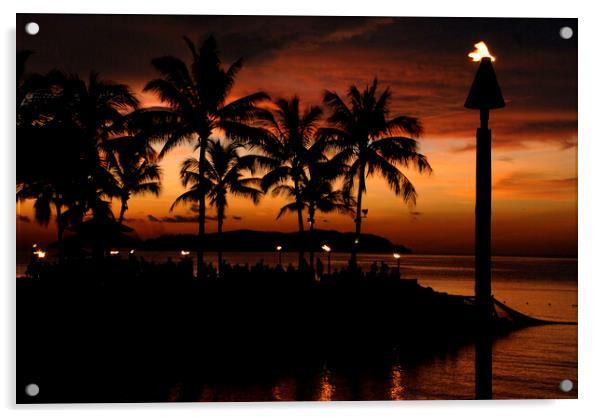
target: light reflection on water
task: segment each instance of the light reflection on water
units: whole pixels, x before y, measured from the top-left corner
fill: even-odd
[[[453,352],[428,357],[419,362],[392,360],[388,365],[379,360],[376,366],[353,366],[348,368],[339,364],[335,367],[324,366],[313,371],[286,372],[270,381],[252,382],[248,375],[242,378],[245,384],[234,380],[217,384],[203,384],[200,388],[200,395],[196,400],[203,402],[228,401],[289,401],[302,400],[325,401],[354,400],[414,400],[437,399],[474,399],[474,346],[468,345]],[[562,393],[558,387],[560,380],[567,378],[577,384],[577,327],[554,325],[524,329],[497,340],[493,348],[493,391],[495,399],[534,399],[573,398],[577,396],[576,388],[570,393]],[[178,383],[170,392],[170,401],[190,401],[182,396],[184,388]]]
[[[332,380],[331,373],[327,368],[324,368],[320,377],[320,390],[318,400],[321,401],[330,401],[333,399],[333,395],[335,390],[335,387],[331,381]]]
[[[389,398],[392,400],[400,400],[404,399],[404,394],[405,390],[404,383],[405,385],[403,370],[399,364],[392,365],[390,383]]]

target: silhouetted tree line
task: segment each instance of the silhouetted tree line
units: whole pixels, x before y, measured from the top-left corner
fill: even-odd
[[[204,266],[206,206],[215,207],[219,236],[222,232],[229,195],[244,197],[256,203],[266,194],[286,196],[290,202],[279,211],[278,218],[288,212],[296,214],[299,232],[311,236],[314,232],[317,212],[350,214],[354,219],[356,229],[350,265],[355,266],[363,216],[367,211],[362,205],[367,176],[381,175],[394,193],[411,205],[416,201],[416,189],[400,169],[411,166],[427,174],[432,170],[426,157],[418,152],[418,138],[422,132],[420,121],[410,116],[390,117],[391,92],[389,88],[379,91],[376,79],[362,90],[352,85],[344,98],[334,91],[324,91],[323,106],[302,107],[298,97],[272,100],[264,91],[230,100],[230,94],[243,63],[241,58],[226,68],[222,65],[215,38],[209,37],[198,45],[183,37],[191,55],[188,63],[174,56],[162,56],[151,61],[159,77],[148,82],[143,90],[154,93],[166,107],[141,108],[129,86],[104,80],[94,72],[86,79],[54,69],[46,74],[25,74],[26,61],[32,52],[24,51],[17,53],[17,200],[34,199],[35,219],[42,224],[48,224],[54,213],[60,255],[64,253],[64,232],[70,230],[79,234],[81,245],[92,247],[97,257],[104,257],[107,248],[118,245],[132,229],[123,224],[130,198],[147,194],[159,195],[161,188],[160,159],[180,144],[193,144],[197,155],[182,162],[180,177],[187,191],[176,199],[171,209],[180,203],[191,205],[198,215],[198,237],[195,248],[199,266]],[[307,248],[300,246],[299,264],[305,261],[305,252],[309,250],[309,266],[314,269],[314,246]],[[116,218],[111,208],[113,198],[121,204]],[[218,264],[224,263],[220,246]],[[158,154],[153,145],[162,146]]]
[[[208,233],[205,237],[205,248],[209,251],[216,251],[221,246],[229,251],[238,252],[277,252],[276,247],[281,246],[281,253],[297,252],[301,247],[310,248],[319,248],[323,243],[327,243],[341,252],[351,252],[354,242],[355,233],[351,232],[341,232],[333,230],[317,229],[309,236],[308,234],[302,235],[298,232],[283,232],[240,230],[227,231],[220,234],[216,233]],[[195,248],[197,238],[196,234],[165,234],[158,237],[147,239],[137,245],[135,249],[146,250],[165,250],[179,252],[183,249]],[[362,233],[362,239],[358,246],[360,251],[368,253],[395,253],[406,254],[411,252],[408,248],[391,243],[388,239],[375,235]]]

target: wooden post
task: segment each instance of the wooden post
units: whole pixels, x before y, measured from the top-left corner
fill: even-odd
[[[476,158],[476,197],[475,220],[475,292],[478,315],[477,322],[477,339],[475,349],[475,393],[476,399],[492,399],[492,337],[491,322],[492,314],[491,279],[491,190],[492,186],[491,175],[491,132],[488,127],[489,109],[480,109],[481,126],[477,129]]]

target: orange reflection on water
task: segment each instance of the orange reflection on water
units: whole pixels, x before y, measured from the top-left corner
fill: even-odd
[[[391,386],[389,391],[389,395],[390,399],[395,400],[400,400],[405,399],[405,394],[406,388],[403,384],[403,371],[399,363],[392,366],[390,382]]]
[[[279,401],[292,401],[297,400],[295,394],[296,396],[297,385],[296,381],[292,378],[286,378],[278,380],[271,390],[271,394],[272,400]]]
[[[324,368],[321,374],[320,379],[320,391],[318,401],[331,401],[335,391],[335,387],[332,383],[332,378],[331,373],[328,369]]]

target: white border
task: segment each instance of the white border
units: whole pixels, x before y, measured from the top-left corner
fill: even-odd
[[[599,300],[602,290],[597,257],[602,233],[599,161],[602,155],[602,137],[599,124],[602,94],[600,79],[601,64],[600,50],[602,16],[592,1],[561,1],[527,2],[523,0],[485,1],[453,0],[408,2],[376,0],[365,2],[310,0],[291,2],[260,0],[228,0],[221,2],[190,1],[118,0],[77,1],[73,0],[22,0],[15,4],[0,3],[3,34],[1,116],[0,165],[2,203],[0,207],[1,231],[0,264],[3,268],[0,308],[2,315],[0,341],[0,357],[4,363],[0,380],[0,406],[5,410],[3,416],[102,416],[110,414],[116,417],[124,417],[136,412],[152,417],[168,415],[183,416],[199,415],[232,417],[241,414],[252,417],[304,417],[310,414],[317,417],[337,415],[352,418],[375,414],[383,417],[404,415],[421,417],[434,415],[454,417],[507,417],[512,414],[543,414],[547,417],[590,416],[600,412],[600,370],[602,304]],[[14,88],[15,16],[17,12],[44,13],[124,13],[147,14],[252,14],[325,15],[550,17],[579,17],[579,236],[579,401],[504,401],[484,402],[466,401],[333,403],[196,404],[176,405],[155,404],[137,405],[65,405],[26,407],[14,407],[14,271],[15,218],[14,191],[15,150],[14,137]]]

